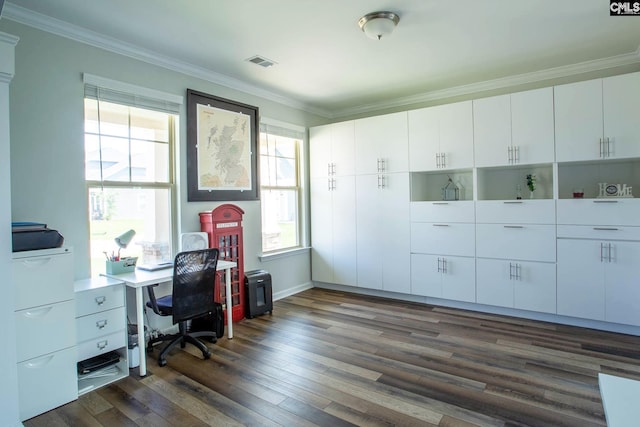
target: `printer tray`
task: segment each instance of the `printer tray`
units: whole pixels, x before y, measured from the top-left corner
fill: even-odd
[[[46,228],[44,229],[17,231],[12,231],[12,240],[13,252],[17,252],[61,247],[64,242],[63,236],[56,230]]]
[[[115,364],[119,362],[120,358],[119,354],[115,350],[107,353],[103,354],[81,361],[77,363],[77,370],[79,375],[85,375],[94,372],[98,370]]]

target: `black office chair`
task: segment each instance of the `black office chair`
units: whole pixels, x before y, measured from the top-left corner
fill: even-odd
[[[149,300],[146,305],[160,316],[173,316],[173,324],[179,324],[179,332],[175,334],[164,335],[150,340],[147,347],[148,352],[153,350],[153,345],[159,342],[170,341],[162,350],[158,358],[158,364],[163,367],[167,363],[165,357],[174,346],[179,343],[183,349],[187,342],[192,344],[199,348],[202,352],[204,359],[210,359],[210,353],[207,347],[198,337],[210,337],[213,343],[217,338],[216,331],[206,331],[190,332],[187,327],[188,321],[214,312],[214,286],[219,252],[217,248],[211,248],[202,250],[183,252],[177,254],[174,261],[173,290],[171,295],[164,296],[156,299],[152,286],[148,286]]]

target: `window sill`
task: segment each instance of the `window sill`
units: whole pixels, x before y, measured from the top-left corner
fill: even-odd
[[[304,253],[309,253],[311,247],[303,247],[299,248],[296,248],[282,251],[263,254],[258,257],[261,262],[268,261],[272,261],[278,259],[294,256]]]

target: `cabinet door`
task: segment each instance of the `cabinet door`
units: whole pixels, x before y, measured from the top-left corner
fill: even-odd
[[[556,162],[600,159],[600,144],[603,134],[602,79],[588,81],[558,86],[554,87],[555,140],[556,146]]]
[[[357,223],[356,242],[357,286],[365,288],[382,289],[382,263],[388,253],[388,246],[381,234],[381,229],[387,225],[381,223],[379,211],[384,208],[379,205],[378,175],[358,175],[356,179],[356,213]]]
[[[477,303],[512,308],[514,303],[514,286],[511,277],[512,273],[509,261],[503,260],[476,259],[476,291]]]
[[[511,146],[511,114],[510,95],[504,95],[500,96],[473,100],[474,146],[475,163],[476,167],[507,165],[509,164],[509,150]]]
[[[380,162],[384,162],[384,173],[408,172],[408,148],[407,111],[391,114],[360,119],[355,121],[356,174],[379,173]]]
[[[604,265],[602,261],[602,250],[601,241],[565,239],[558,239],[557,246],[558,253],[557,274],[557,314],[596,320],[605,320],[605,306]]]
[[[442,298],[457,301],[476,302],[476,280],[475,259],[463,257],[442,257],[441,268],[444,267],[442,275]]]
[[[409,171],[427,171],[439,169],[439,160],[440,150],[439,143],[438,112],[437,107],[430,107],[417,110],[408,111],[408,129],[409,151],[410,155],[409,162]]]
[[[640,242],[611,242],[606,244],[605,254],[609,262],[605,264],[605,292],[606,296],[605,303],[605,320],[611,322],[640,326],[640,273],[638,269],[640,262]]]
[[[355,176],[337,176],[335,179],[335,185],[332,191],[332,221],[333,227],[332,231],[333,259],[333,283],[345,285],[356,285],[356,213],[355,190]]]
[[[410,218],[409,173],[397,173],[385,176],[384,188],[379,191],[380,201],[378,206],[379,218],[376,232],[382,238],[377,242],[378,248],[378,256],[383,266],[382,276],[383,290],[410,294]]]
[[[309,128],[309,133],[310,137],[309,148],[310,176],[311,178],[320,177],[325,177],[329,175],[329,169],[331,161],[331,125],[326,125]]]
[[[312,280],[333,283],[333,236],[332,193],[330,189],[332,182],[329,177],[321,177],[310,179],[311,232],[312,252],[311,267],[312,265]]]
[[[441,270],[443,257],[438,255],[416,254],[411,254],[411,294],[430,297],[442,298],[442,275]]]
[[[535,90],[511,94],[511,112],[512,144],[516,154],[516,163],[523,164],[552,163],[554,159],[554,124],[553,101],[553,88],[543,88]]]
[[[353,175],[355,172],[355,136],[354,121],[347,121],[333,124],[331,135],[331,147],[332,163],[334,164],[333,173],[338,176]]]
[[[514,285],[514,308],[535,311],[537,312],[556,313],[556,264],[552,263],[520,262],[516,262],[516,277],[513,281]]]
[[[637,119],[640,115],[640,72],[622,75],[603,79],[604,137],[609,138],[608,157],[615,158],[628,158],[640,156],[640,120]]]
[[[444,157],[441,161],[446,169],[454,169],[469,168],[473,167],[474,162],[473,139],[473,123],[472,102],[470,101],[448,104],[437,107],[439,120],[439,130],[440,152]]]

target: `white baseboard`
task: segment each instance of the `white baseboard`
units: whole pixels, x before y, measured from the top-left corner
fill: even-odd
[[[313,288],[315,286],[311,281],[306,283],[302,284],[273,294],[273,300],[276,301],[283,298],[293,295],[306,290]]]

